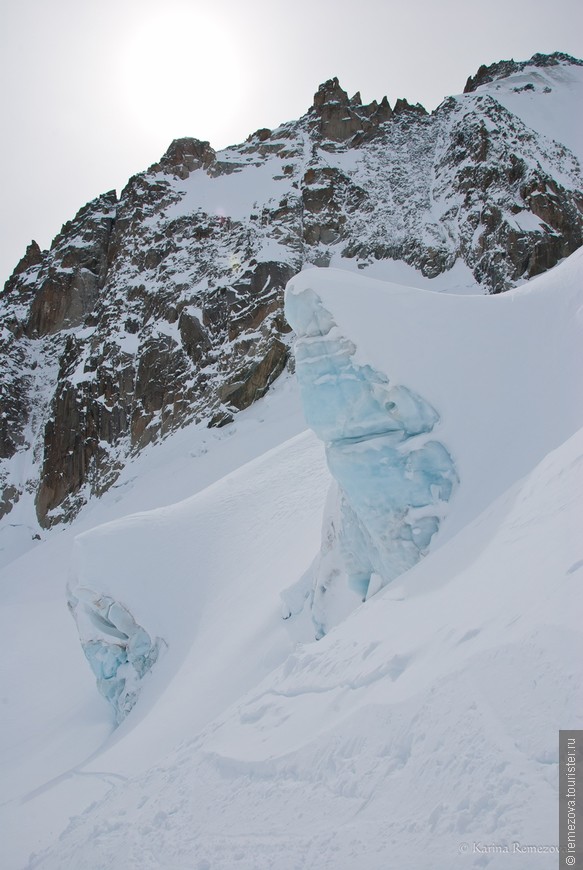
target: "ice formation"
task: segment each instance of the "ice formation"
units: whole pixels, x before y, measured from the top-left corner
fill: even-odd
[[[363,600],[413,566],[427,551],[458,479],[453,460],[443,443],[429,436],[440,418],[436,410],[420,396],[403,385],[392,385],[386,375],[355,361],[355,346],[340,330],[314,290],[308,287],[295,293],[292,284],[288,287],[285,313],[297,334],[296,361],[306,420],[318,437],[324,440],[329,468],[336,483],[329,499],[321,552],[313,573],[312,614],[318,636],[322,636],[339,615],[354,607],[355,600]]]
[[[134,706],[140,693],[141,681],[158,659],[163,642],[160,638],[152,638],[142,626],[138,625],[127,608],[109,596],[97,593],[87,588],[76,587],[74,592],[69,591],[68,605],[76,621],[84,653],[95,675],[98,689],[113,707],[117,723],[121,722]]]

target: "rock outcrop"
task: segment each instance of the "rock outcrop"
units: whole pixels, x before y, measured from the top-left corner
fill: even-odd
[[[311,113],[317,120],[316,128],[322,139],[334,142],[342,142],[352,138],[358,133],[366,132],[391,118],[393,113],[386,97],[383,97],[380,104],[375,101],[368,105],[363,105],[358,91],[350,100],[347,94],[340,86],[337,78],[333,78],[322,84],[315,95]]]

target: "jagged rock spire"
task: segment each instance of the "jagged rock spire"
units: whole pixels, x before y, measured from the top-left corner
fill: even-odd
[[[320,109],[327,104],[335,104],[348,105],[350,102],[347,93],[340,87],[338,78],[334,77],[321,84],[314,96],[313,105],[314,109]]]
[[[208,141],[203,141],[190,137],[184,137],[172,141],[159,163],[151,167],[152,171],[158,169],[175,175],[184,180],[194,171],[200,168],[208,169],[216,160],[216,153]]]
[[[360,92],[349,98],[347,92],[340,86],[338,78],[334,77],[321,84],[315,94],[310,112],[319,118],[319,131],[323,138],[338,142],[350,139],[357,134],[366,132],[381,123],[391,118],[392,112],[386,96],[382,100],[379,106],[376,100],[367,106],[362,104]]]

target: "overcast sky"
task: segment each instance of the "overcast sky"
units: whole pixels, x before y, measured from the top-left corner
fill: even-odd
[[[360,89],[363,100],[404,97],[433,110],[445,96],[461,92],[467,78],[482,64],[510,58],[523,61],[536,52],[564,51],[583,57],[583,4],[578,0],[442,0],[386,0],[288,0],[204,0],[0,0],[1,164],[3,177],[0,261],[0,287],[33,237],[43,248],[82,205],[100,193],[115,187],[119,192],[129,177],[158,159],[173,138],[189,135],[209,140],[216,149],[242,141],[255,129],[298,117],[307,110],[319,83],[336,75],[350,95]]]

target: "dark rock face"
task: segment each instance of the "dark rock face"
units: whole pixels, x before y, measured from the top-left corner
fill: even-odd
[[[385,96],[380,105],[375,101],[367,106],[363,106],[361,102],[360,93],[355,94],[353,98],[349,99],[347,94],[340,86],[337,78],[333,78],[322,84],[315,95],[311,112],[318,120],[317,129],[322,138],[334,142],[342,142],[352,138],[359,133],[369,131],[390,118],[393,113]]]
[[[427,115],[428,113],[422,105],[418,103],[412,105],[405,99],[397,99],[393,111],[396,114],[400,114],[404,112],[409,112],[421,115]]]
[[[344,238],[347,221],[346,206],[354,211],[366,201],[366,193],[352,182],[342,170],[325,166],[309,169],[304,176],[302,194],[304,215],[303,228],[303,238],[306,244],[312,246],[320,244],[325,246],[334,244]]]
[[[184,180],[194,171],[199,168],[208,169],[216,162],[216,153],[207,141],[202,142],[193,138],[186,137],[173,141],[159,162],[150,167],[150,172],[160,171],[169,174],[175,175],[179,178]]]
[[[444,104],[443,112],[451,118],[449,142],[437,172],[443,177],[447,174],[454,190],[443,192],[445,201],[452,201],[461,194],[464,208],[458,211],[462,255],[478,279],[493,292],[502,292],[522,277],[531,277],[550,267],[579,247],[583,242],[582,204],[578,165],[570,153],[558,146],[544,160],[540,151],[534,161],[531,156],[538,150],[537,136],[489,96],[468,98],[475,101],[481,115],[470,121],[460,115],[455,104]],[[543,170],[544,163],[550,169],[549,158],[556,167],[568,165],[573,173],[573,185],[568,189],[553,180],[550,171]],[[532,219],[533,215],[542,219],[539,226]]]
[[[130,455],[192,420],[220,427],[263,395],[288,363],[291,335],[283,314],[283,291],[288,280],[304,266],[328,266],[332,257],[353,259],[360,269],[385,258],[404,261],[429,278],[449,270],[459,258],[489,293],[501,291],[554,265],[583,243],[583,197],[580,168],[567,148],[539,137],[491,97],[473,92],[480,84],[529,66],[512,61],[481,68],[464,97],[447,99],[433,114],[399,99],[392,110],[386,99],[363,106],[359,93],[350,98],[335,78],[321,85],[308,112],[299,120],[253,133],[245,143],[217,154],[206,141],[175,139],[159,162],[129,180],[119,199],[110,191],[89,204],[64,226],[47,252],[32,242],[5,286],[0,302],[0,516],[34,495],[39,523],[45,527],[72,518],[86,499],[107,490]],[[565,55],[533,58],[533,66],[572,63]]]
[[[190,359],[196,362],[200,362],[204,355],[209,352],[212,346],[209,336],[196,315],[190,314],[185,308],[181,313],[178,326],[183,347]]]
[[[46,260],[46,274],[34,296],[24,330],[27,337],[32,338],[53,334],[64,328],[79,326],[95,304],[106,275],[108,247],[115,216],[117,200],[114,190],[82,208],[73,221],[66,223],[53,242],[50,253]],[[43,263],[43,258],[35,255],[34,267]]]
[[[239,374],[239,378],[236,382],[225,385],[222,391],[224,401],[238,410],[242,410],[264,395],[272,382],[280,375],[284,368],[288,357],[288,348],[279,339],[275,339],[265,354],[259,361],[253,363]]]
[[[25,254],[19,262],[12,273],[11,280],[5,285],[5,292],[9,292],[16,285],[18,276],[32,269],[36,266],[40,266],[43,259],[43,254],[36,241],[33,240],[27,248]]]

